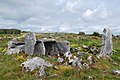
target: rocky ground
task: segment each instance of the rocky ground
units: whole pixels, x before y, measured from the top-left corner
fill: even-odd
[[[66,40],[70,42],[71,49],[72,55],[68,55],[67,53],[64,55],[51,55],[45,56],[39,55],[41,56],[31,55],[33,56],[25,55],[27,54],[21,52],[18,54],[5,55],[5,54],[7,50],[7,42],[11,40],[12,38],[17,37],[19,41],[23,41],[24,39],[25,34],[23,33],[20,35],[0,35],[0,54],[1,52],[0,59],[0,79],[3,80],[41,80],[39,79],[48,80],[119,80],[120,78],[120,72],[119,74],[120,66],[120,49],[119,44],[120,46],[120,40],[118,39],[113,39],[113,55],[109,57],[105,57],[98,59],[96,56],[100,50],[101,44],[101,37],[93,36],[89,36],[74,34],[50,34],[37,34],[37,38],[46,38],[60,40]],[[31,68],[32,67],[26,67],[26,69],[23,68],[22,65],[25,61],[32,59],[36,57],[42,58],[40,59],[36,58],[36,59],[41,60],[44,62],[48,61],[43,65],[47,65],[49,62],[49,66],[51,67],[41,66],[41,62],[37,61],[41,67],[35,67],[35,66]],[[79,64],[79,62],[75,62],[77,59],[78,57],[80,62]],[[69,59],[69,56],[71,56],[71,59]],[[32,71],[29,71],[29,69],[32,69]],[[74,61],[74,63],[76,64],[73,64],[73,59]],[[31,66],[33,64],[29,65]],[[34,63],[35,59],[33,62]]]

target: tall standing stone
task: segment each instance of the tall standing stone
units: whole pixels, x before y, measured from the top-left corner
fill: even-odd
[[[29,55],[32,55],[34,52],[34,47],[36,43],[36,38],[35,33],[29,32],[31,33],[28,33],[25,37],[25,53]]]
[[[102,38],[102,44],[100,52],[100,55],[104,55],[105,56],[106,55],[110,55],[112,52],[112,33],[110,29],[108,28],[104,28]]]

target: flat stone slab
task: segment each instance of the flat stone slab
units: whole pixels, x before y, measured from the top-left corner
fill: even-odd
[[[17,46],[18,47],[8,49],[6,53],[4,54],[10,54],[8,55],[13,54],[19,54],[19,53],[24,51],[24,45],[21,45]]]
[[[41,66],[52,67],[52,64],[48,63],[50,62],[47,62],[43,59],[39,57],[35,57],[35,58],[30,59],[24,62],[20,65],[24,70],[29,71],[33,71],[35,69],[40,67]]]

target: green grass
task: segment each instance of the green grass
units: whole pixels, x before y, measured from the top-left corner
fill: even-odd
[[[54,57],[50,57],[40,56],[44,59],[51,62],[52,63],[59,68],[58,69],[58,70],[53,69],[55,68],[47,68],[45,69],[46,73],[47,76],[45,77],[38,77],[38,75],[36,75],[38,69],[37,69],[32,72],[26,72],[21,70],[20,64],[26,60],[26,56],[22,53],[17,55],[4,55],[5,52],[7,48],[7,43],[10,39],[7,38],[9,37],[13,37],[18,35],[12,35],[6,34],[8,35],[2,34],[4,35],[0,35],[0,37],[4,37],[2,40],[0,40],[0,53],[3,53],[0,56],[0,80],[36,80],[42,78],[44,80],[120,80],[120,76],[114,75],[112,74],[112,70],[119,69],[120,69],[120,49],[119,44],[120,46],[120,40],[113,40],[113,49],[117,52],[113,54],[111,58],[102,59],[98,60],[94,55],[94,58],[95,62],[88,68],[79,69],[78,67],[74,67],[66,66],[62,64],[58,64],[57,61],[58,60]],[[87,39],[84,39],[83,36],[79,39],[75,37],[78,35],[72,34],[65,34],[65,36],[74,37],[72,38],[63,38],[63,40],[68,40],[70,43],[72,48],[81,47],[82,45],[93,46],[95,45],[96,46],[100,47],[101,43],[101,39],[99,37],[96,39],[92,39],[89,35]],[[56,74],[59,76],[53,77],[47,77],[52,74]],[[89,76],[92,76],[92,79],[89,79]],[[117,63],[117,65],[113,64],[113,62]],[[41,37],[41,34],[40,36],[37,37]],[[7,36],[5,37],[3,36]],[[32,57],[34,57],[33,55]]]

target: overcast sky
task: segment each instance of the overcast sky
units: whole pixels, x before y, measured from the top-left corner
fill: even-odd
[[[95,31],[102,32],[103,27],[107,27],[111,28],[113,33],[116,34],[120,34],[120,0],[0,0],[0,28],[17,28],[23,30],[38,32],[72,32],[76,33],[80,31],[83,31],[87,33],[91,33]]]

